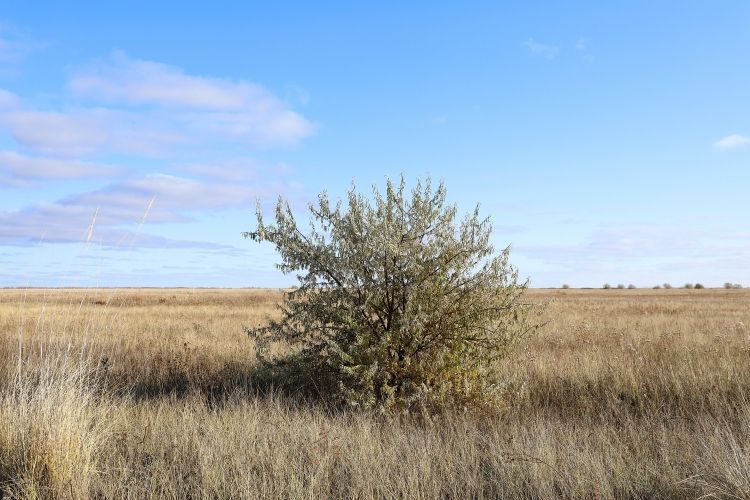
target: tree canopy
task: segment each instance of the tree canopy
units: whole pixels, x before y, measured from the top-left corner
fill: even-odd
[[[247,330],[257,340],[263,362],[273,362],[266,348],[270,343],[280,341],[290,343],[289,356],[309,367],[311,373],[323,374],[332,395],[349,405],[379,408],[387,412],[430,411],[446,406],[486,404],[497,394],[496,361],[506,356],[517,341],[536,328],[529,320],[531,305],[522,300],[527,285],[518,281],[518,271],[508,263],[509,247],[497,253],[491,243],[491,220],[480,216],[479,207],[458,221],[457,206],[446,204],[446,188],[441,182],[434,189],[431,180],[419,181],[409,194],[403,178],[398,184],[388,180],[384,194],[374,187],[370,198],[351,187],[346,202],[332,205],[325,191],[319,195],[317,204],[309,204],[310,222],[305,231],[299,227],[288,203],[280,198],[276,207],[274,224],[267,224],[259,208],[256,229],[243,235],[257,241],[273,243],[282,258],[277,268],[286,273],[296,273],[300,286],[285,295],[279,319],[272,319],[264,326]]]

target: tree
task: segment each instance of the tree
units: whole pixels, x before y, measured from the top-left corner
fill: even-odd
[[[388,179],[384,195],[374,188],[371,199],[350,188],[347,203],[332,206],[325,191],[319,195],[317,204],[308,205],[311,217],[308,231],[299,229],[289,205],[280,197],[275,211],[275,224],[266,224],[259,207],[257,214],[257,230],[243,234],[256,241],[273,243],[281,256],[280,271],[297,274],[299,287],[285,295],[279,319],[269,319],[267,326],[247,330],[259,344],[261,361],[272,363],[266,347],[279,340],[290,343],[293,359],[314,374],[337,399],[353,406],[380,409],[387,412],[434,411],[453,404],[463,406],[492,404],[500,393],[495,362],[507,355],[519,340],[539,327],[530,321],[531,305],[523,300],[528,283],[519,283],[517,270],[508,263],[509,247],[497,254],[490,242],[491,226],[489,218],[481,218],[478,208],[457,223],[457,206],[446,204],[446,191],[442,182],[434,190],[430,180],[419,181],[408,197],[403,176],[398,186]]]

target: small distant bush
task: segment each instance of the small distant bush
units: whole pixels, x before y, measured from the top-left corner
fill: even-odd
[[[610,289],[613,287],[608,283],[606,283],[603,285],[603,289]]]
[[[651,288],[656,289],[661,289],[662,287],[663,286],[656,284],[658,285],[656,285]]]
[[[671,284],[668,283],[664,283],[663,286],[664,289],[669,289],[673,288]]]
[[[301,372],[300,384],[315,385],[321,395],[349,406],[376,409],[384,413],[407,413],[430,414],[447,408],[488,409],[501,402],[504,395],[496,361],[509,355],[516,343],[538,327],[530,321],[531,304],[523,299],[527,284],[518,282],[518,272],[509,264],[509,248],[497,253],[491,244],[491,220],[480,217],[478,208],[458,221],[457,206],[447,204],[444,184],[434,189],[429,181],[419,182],[409,194],[402,177],[400,185],[388,180],[385,192],[359,193],[352,186],[345,203],[331,204],[324,191],[310,207],[310,223],[299,227],[287,202],[278,200],[274,224],[265,224],[259,207],[256,230],[244,234],[255,241],[273,243],[281,256],[280,271],[298,274],[299,288],[285,295],[279,315],[269,319],[268,326],[245,329],[257,341],[259,361],[271,371],[277,366],[289,366]],[[274,342],[289,342],[293,353],[274,358],[270,348]]]
[[[739,289],[743,288],[741,284],[732,284],[734,283],[726,282],[728,283],[724,283],[724,288],[727,289]]]
[[[705,288],[703,284],[699,283],[696,283],[694,287],[696,289],[703,289]]]
[[[630,289],[636,289],[637,287],[633,284],[629,284],[627,288]]]
[[[732,288],[737,289],[741,289],[744,287],[740,284],[734,284]]]
[[[733,288],[733,284],[729,282],[725,282],[723,286],[725,289],[729,289]]]
[[[562,289],[570,289],[570,285],[568,284],[563,284],[562,287]]]
[[[624,284],[618,284],[617,287],[619,289],[624,289],[626,288]]]
[[[683,287],[683,288],[688,289],[693,289],[694,287],[695,286],[691,283],[686,283]]]

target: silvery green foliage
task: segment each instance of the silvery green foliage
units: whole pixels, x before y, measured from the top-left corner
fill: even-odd
[[[297,273],[300,286],[287,294],[278,320],[270,319],[268,325],[247,331],[257,339],[262,359],[271,359],[264,347],[280,340],[292,344],[295,359],[314,367],[309,373],[324,373],[338,385],[329,389],[348,405],[379,408],[387,412],[430,411],[450,405],[468,406],[491,402],[499,386],[492,372],[497,360],[506,356],[516,341],[534,329],[527,320],[530,306],[521,300],[527,284],[519,284],[517,271],[508,263],[508,248],[496,254],[490,242],[491,228],[489,219],[480,218],[478,208],[458,222],[456,206],[446,204],[446,190],[442,183],[434,189],[429,180],[418,183],[409,195],[402,178],[398,186],[389,180],[384,194],[374,189],[370,198],[351,188],[347,202],[332,205],[324,192],[310,209],[310,225],[304,232],[298,225],[288,204],[280,198],[275,211],[275,224],[267,224],[258,209],[258,228],[244,236],[274,244],[282,259],[277,267],[285,273]]]

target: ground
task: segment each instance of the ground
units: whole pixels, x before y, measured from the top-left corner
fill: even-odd
[[[702,495],[747,497],[750,487],[750,290],[531,290],[530,299],[545,306],[546,327],[501,365],[507,404],[495,413],[443,415],[431,421],[385,419],[373,414],[337,410],[265,388],[259,393],[254,373],[255,348],[241,327],[263,322],[283,294],[277,290],[135,289],[0,290],[0,473],[0,496],[88,498],[363,497],[693,498]]]

